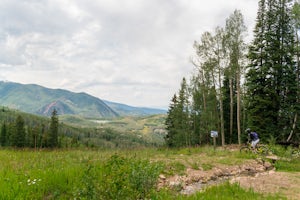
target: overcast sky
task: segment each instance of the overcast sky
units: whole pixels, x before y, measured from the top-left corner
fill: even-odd
[[[256,16],[258,0],[0,0],[0,80],[22,83],[34,83],[50,88],[58,88],[65,89],[75,92],[85,92],[101,99],[136,106],[167,108],[174,93],[178,92],[182,78],[190,78],[194,68],[189,60],[193,53],[193,42],[200,39],[201,34],[205,31],[212,31],[217,26],[224,26],[226,18],[236,9],[241,10],[249,32],[249,37],[251,37]]]

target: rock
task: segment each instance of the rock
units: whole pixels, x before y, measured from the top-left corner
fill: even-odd
[[[223,171],[220,169],[216,168],[214,172],[214,176],[221,177],[219,176],[223,176]]]
[[[274,168],[274,167],[271,163],[267,162],[264,163],[265,170],[270,170]]]
[[[159,179],[166,180],[166,177],[162,174],[160,174],[159,177]]]

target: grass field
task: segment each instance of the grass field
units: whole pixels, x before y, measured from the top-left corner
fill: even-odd
[[[268,196],[256,193],[251,190],[242,189],[239,185],[226,183],[219,186],[212,187],[203,192],[188,196],[180,194],[176,191],[168,189],[157,190],[156,185],[159,174],[165,174],[167,177],[175,174],[184,174],[186,167],[209,169],[219,164],[234,165],[241,163],[253,157],[242,155],[238,152],[232,152],[224,150],[218,150],[214,151],[212,147],[201,147],[203,148],[169,149],[156,149],[152,148],[131,150],[98,150],[82,149],[38,151],[34,151],[30,149],[21,150],[7,149],[0,149],[0,186],[1,190],[0,197],[1,200],[18,199],[277,199],[283,199],[276,196]],[[282,162],[281,166],[286,166]]]

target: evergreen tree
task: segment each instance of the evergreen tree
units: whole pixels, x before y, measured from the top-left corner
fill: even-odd
[[[300,49],[299,36],[298,32],[300,29],[300,6],[299,1],[296,1],[293,6],[292,9],[292,18],[293,24],[295,31],[294,30],[295,41],[295,45],[296,65],[296,73],[295,71],[296,76],[297,92],[297,96],[295,108],[296,112],[295,111],[294,116],[293,125],[287,140],[288,143],[292,138],[294,135],[297,137],[293,137],[297,140],[300,140],[299,135],[299,134],[293,134],[297,131],[298,132],[300,124],[299,118],[300,104],[299,106],[300,98]]]
[[[22,116],[18,115],[16,119],[12,135],[11,145],[17,147],[24,147],[25,145],[25,139],[26,133],[24,124],[24,118],[23,120]]]
[[[294,45],[293,30],[290,19],[290,12],[288,2],[284,0],[260,0],[259,7],[254,35],[254,39],[249,49],[249,57],[250,63],[248,67],[247,80],[247,103],[248,125],[259,132],[263,138],[269,138],[272,136],[282,139],[286,136],[291,126],[291,122],[295,111],[294,106],[296,102],[296,87],[295,64],[293,60],[294,52]]]
[[[173,98],[173,99],[168,111],[168,116],[166,120],[166,124],[168,132],[168,134],[166,137],[166,141],[167,145],[171,147],[190,146],[192,143],[192,135],[190,123],[190,115],[188,99],[189,97],[188,92],[188,88],[187,83],[185,78],[183,78],[181,85],[181,89],[180,87],[178,98],[175,94]]]
[[[58,130],[59,122],[56,109],[55,108],[52,112],[51,119],[50,128],[49,139],[48,137],[49,141],[48,146],[51,147],[57,147],[58,145]]]
[[[166,142],[166,144],[170,147],[175,147],[176,145],[175,137],[178,133],[176,123],[176,118],[177,100],[177,96],[175,93],[172,99],[167,113],[167,117],[165,122],[166,128],[166,129],[168,132],[168,133],[165,138]]]
[[[6,146],[8,142],[7,140],[8,136],[7,138],[7,131],[6,124],[5,121],[2,125],[1,130],[0,141],[0,145],[2,146]]]

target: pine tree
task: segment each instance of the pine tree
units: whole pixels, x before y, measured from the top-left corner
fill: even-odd
[[[17,147],[24,147],[25,143],[25,135],[26,137],[25,125],[24,118],[23,120],[22,116],[18,115],[15,122],[13,131],[12,136],[11,145]]]
[[[192,136],[190,120],[190,115],[188,99],[189,97],[188,92],[188,88],[185,77],[183,78],[179,92],[178,96],[174,95],[168,111],[168,115],[166,121],[166,128],[168,132],[167,136],[166,137],[166,141],[167,145],[171,147],[175,147],[190,146],[192,143]]]
[[[6,123],[4,122],[1,127],[0,143],[1,146],[6,146],[8,142],[7,140],[8,136],[7,138],[7,132]]]
[[[165,138],[166,142],[166,144],[170,147],[175,147],[176,145],[175,136],[177,135],[176,122],[176,117],[175,113],[177,108],[177,96],[175,93],[174,95],[169,106],[169,109],[168,109],[166,121],[165,120],[166,129],[168,132],[168,133]]]
[[[58,130],[59,122],[56,109],[55,108],[52,112],[51,119],[50,128],[49,139],[48,137],[49,141],[48,146],[54,148],[52,147],[57,147],[58,145]]]
[[[294,29],[295,41],[295,45],[296,65],[296,73],[295,71],[296,77],[297,91],[296,102],[297,102],[294,108],[295,110],[292,128],[288,137],[286,140],[288,142],[290,141],[295,134],[294,134],[299,128],[300,124],[299,123],[299,118],[300,104],[299,106],[300,98],[300,49],[299,36],[298,32],[300,29],[300,5],[299,1],[297,2],[295,2],[292,8],[292,18]],[[297,138],[293,137],[297,140],[299,140],[299,134],[297,134],[298,138],[296,137]]]
[[[295,65],[293,61],[294,52],[293,41],[293,30],[290,21],[290,13],[287,2],[283,0],[261,0],[259,3],[259,8],[257,17],[257,21],[254,33],[254,39],[249,50],[249,57],[250,63],[248,67],[247,80],[247,97],[248,125],[257,130],[263,138],[270,138],[270,136],[279,137],[281,140],[289,128],[295,102],[296,93],[294,69]]]

